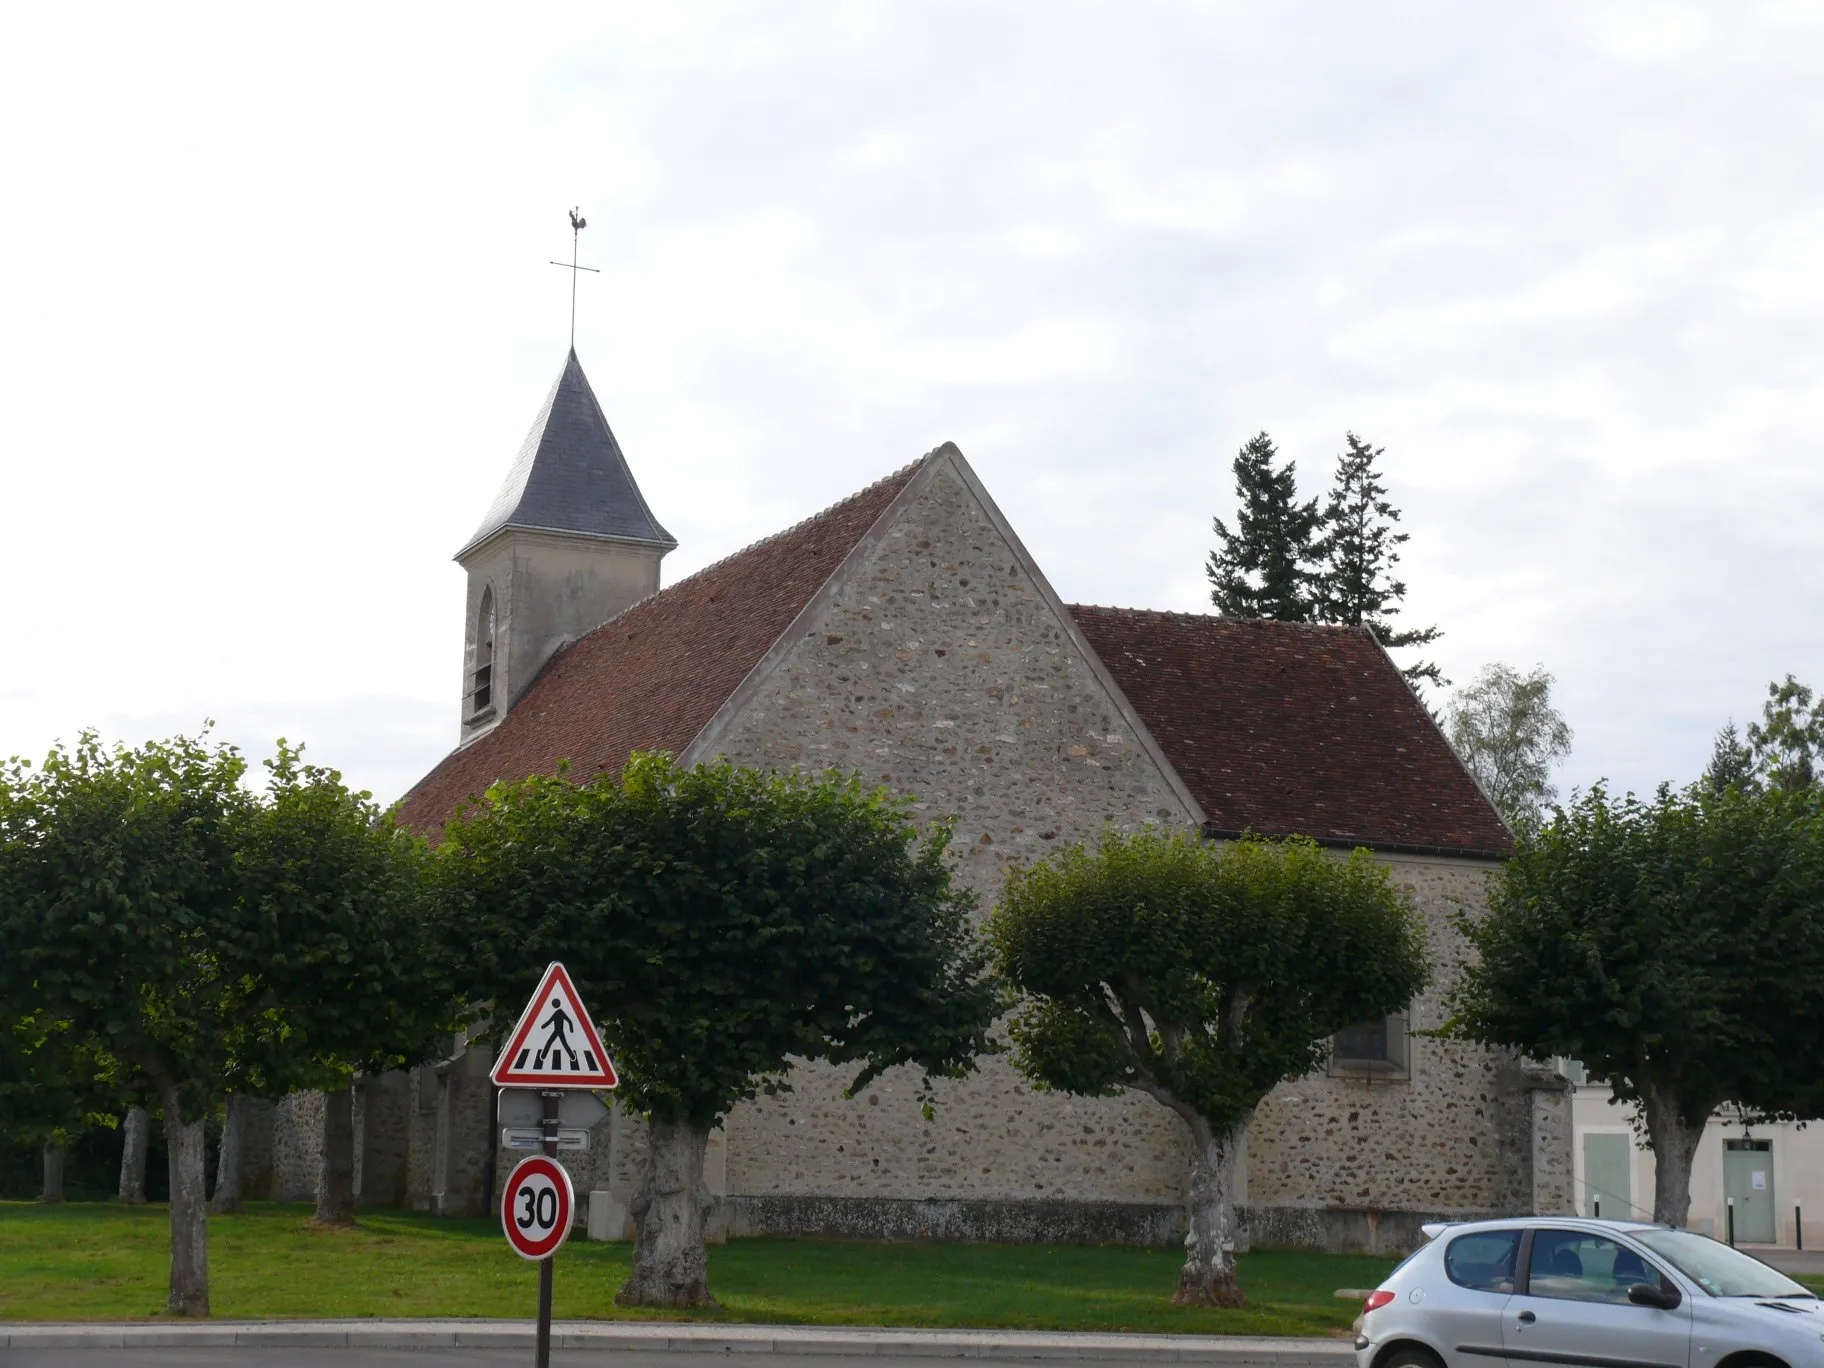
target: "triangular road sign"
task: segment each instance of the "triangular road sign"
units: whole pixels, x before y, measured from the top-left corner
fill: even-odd
[[[495,1086],[571,1089],[616,1088],[618,1080],[612,1064],[570,978],[560,962],[551,962],[495,1065],[491,1076]]]

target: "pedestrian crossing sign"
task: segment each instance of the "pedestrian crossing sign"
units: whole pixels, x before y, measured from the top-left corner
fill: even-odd
[[[491,1076],[495,1086],[567,1089],[600,1089],[617,1087],[618,1080],[612,1064],[570,978],[561,962],[551,962],[495,1065]]]

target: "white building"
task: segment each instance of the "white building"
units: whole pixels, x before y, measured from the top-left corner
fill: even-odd
[[[1689,1228],[1726,1239],[1733,1206],[1735,1240],[1740,1244],[1824,1250],[1824,1123],[1747,1124],[1725,1109],[1710,1121],[1693,1163]],[[1608,1084],[1587,1079],[1580,1065],[1570,1061],[1565,1069],[1573,1084],[1574,1177],[1578,1214],[1618,1218],[1651,1219],[1656,1165],[1654,1155],[1634,1137],[1634,1107],[1613,1102]]]

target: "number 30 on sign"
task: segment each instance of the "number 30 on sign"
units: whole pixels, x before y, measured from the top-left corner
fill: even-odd
[[[503,1189],[502,1219],[507,1241],[516,1253],[529,1260],[541,1260],[553,1255],[568,1237],[574,1208],[573,1186],[566,1170],[554,1160],[541,1154],[523,1159],[512,1171]]]

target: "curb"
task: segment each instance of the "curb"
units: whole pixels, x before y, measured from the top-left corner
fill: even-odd
[[[615,1352],[660,1352],[1056,1360],[1097,1360],[1300,1368],[1341,1368],[1354,1360],[1348,1340],[1061,1332],[973,1331],[590,1322],[554,1322],[552,1349]],[[193,1325],[154,1323],[0,1325],[0,1350],[171,1348],[531,1348],[535,1329],[528,1321],[491,1320],[389,1321],[223,1321]]]

